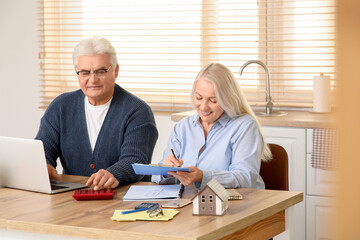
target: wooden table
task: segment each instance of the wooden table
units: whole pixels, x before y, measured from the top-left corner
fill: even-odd
[[[129,186],[124,186],[116,189],[113,200],[75,201],[72,197],[73,191],[52,195],[45,194],[7,188],[0,188],[0,228],[7,229],[50,234],[99,239],[200,239],[233,239],[237,237],[255,237],[255,239],[268,239],[285,231],[285,218],[284,209],[302,201],[304,195],[300,192],[279,191],[250,189],[237,189],[244,196],[244,200],[234,200],[229,202],[229,208],[224,216],[192,216],[192,204],[180,209],[180,213],[168,222],[141,221],[131,222],[115,222],[110,219],[116,209],[125,209],[132,208],[140,202],[123,202],[122,197]],[[86,179],[85,177],[63,175],[63,180],[84,183]],[[194,194],[196,189],[186,188],[183,198],[191,198]],[[153,184],[144,182],[136,184]]]

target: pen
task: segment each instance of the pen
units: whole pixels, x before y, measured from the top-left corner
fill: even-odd
[[[179,193],[179,197],[180,199],[184,191],[184,186],[182,183],[181,186]],[[177,159],[175,154],[172,148],[171,151],[175,159]]]
[[[175,159],[177,159],[175,154],[172,148],[171,151]]]
[[[183,184],[181,184],[181,187],[179,193],[179,198],[181,198],[184,191],[184,187],[185,188]]]
[[[143,208],[137,209],[126,211],[122,211],[121,214],[125,214],[132,213],[136,212],[149,210],[151,207],[147,207],[149,208]]]

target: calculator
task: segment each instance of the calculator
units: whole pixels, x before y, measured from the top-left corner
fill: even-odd
[[[76,190],[72,196],[75,199],[79,201],[82,200],[104,200],[113,198],[114,190],[112,189],[95,190],[91,189],[85,189],[81,190]]]
[[[144,202],[140,204],[136,206],[135,205],[135,209],[150,208],[158,204],[156,203]]]

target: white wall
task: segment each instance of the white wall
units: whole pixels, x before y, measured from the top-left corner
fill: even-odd
[[[41,90],[40,85],[40,81],[38,55],[38,17],[37,12],[38,4],[37,0],[0,0],[0,136],[8,136],[28,138],[34,138],[37,132],[43,111],[39,109],[40,101],[39,95]],[[174,123],[170,119],[170,115],[157,115],[155,116],[159,134],[159,138],[154,151],[153,162],[157,162],[161,160],[163,150],[165,146],[171,130]],[[7,239],[69,239],[53,236],[48,236],[39,234],[25,233],[10,230],[0,229],[0,240]]]
[[[21,0],[14,0],[10,1],[4,0],[0,0],[0,99],[0,135],[7,136],[14,136],[31,138],[35,136],[39,123],[42,111],[38,109],[39,103],[39,68],[37,56],[38,51],[37,28],[37,9],[36,0],[23,1]]]
[[[0,136],[12,136],[17,137],[32,138],[36,135],[39,125],[40,119],[44,111],[39,109],[40,101],[39,95],[41,90],[40,83],[38,52],[38,20],[37,10],[38,4],[36,0],[0,0],[0,79]],[[163,150],[165,146],[173,124],[170,119],[170,115],[155,115],[156,120],[159,133],[159,138],[154,151],[153,162],[157,162],[161,160]]]
[[[161,160],[163,155],[163,151],[165,148],[172,129],[175,123],[171,120],[170,115],[162,115],[157,114],[155,117],[156,122],[158,131],[159,133],[159,137],[156,144],[153,155],[152,159],[152,163],[156,163],[160,161]]]

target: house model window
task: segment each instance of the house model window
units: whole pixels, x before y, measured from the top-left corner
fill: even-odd
[[[193,199],[193,215],[223,215],[228,207],[228,201],[229,193],[216,179],[212,179]]]

